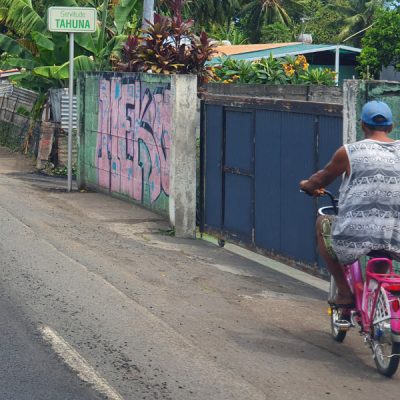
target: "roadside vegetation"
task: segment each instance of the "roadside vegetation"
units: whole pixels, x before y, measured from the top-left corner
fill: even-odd
[[[221,59],[221,66],[212,70],[206,67],[206,62],[214,56],[214,44],[226,40],[233,44],[270,43],[297,41],[300,34],[310,34],[314,43],[343,44],[365,48],[360,57],[360,73],[363,78],[372,78],[378,74],[382,66],[392,65],[400,70],[400,37],[398,31],[400,19],[400,7],[396,1],[371,0],[367,1],[349,0],[173,0],[155,0],[156,17],[154,22],[141,31],[144,0],[0,0],[0,69],[20,68],[24,73],[13,78],[19,85],[40,92],[45,92],[51,87],[65,87],[68,76],[68,34],[52,33],[47,30],[47,9],[50,5],[65,6],[94,6],[98,12],[98,30],[93,34],[75,35],[75,72],[108,70],[139,71],[169,74],[174,73],[192,73],[198,75],[200,81],[256,83],[304,83],[331,84],[334,77],[330,71],[303,67],[307,62],[297,65],[295,60],[277,60],[267,59],[257,63],[236,62]]]
[[[243,60],[236,60],[228,58],[222,58],[216,66],[211,68],[211,82],[225,83],[276,84],[311,84],[333,86],[335,82],[336,73],[328,68],[310,68],[305,56],[301,55],[296,57],[289,57],[275,59],[271,56],[254,62]]]

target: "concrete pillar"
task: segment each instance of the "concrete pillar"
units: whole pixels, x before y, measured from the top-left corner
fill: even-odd
[[[340,72],[340,45],[336,46],[335,57],[335,71],[336,73],[335,78],[335,82],[336,86],[338,86],[340,77],[339,78]]]
[[[196,222],[196,129],[199,124],[199,115],[197,111],[197,77],[190,75],[173,75],[171,82],[172,123],[171,132],[173,132],[170,156],[170,187],[169,210],[170,223],[175,227],[175,235],[178,237],[195,238]]]
[[[357,115],[357,105],[359,100],[360,82],[362,81],[356,80],[345,80],[343,86],[343,144],[355,142],[357,139],[357,122],[358,124]]]
[[[85,189],[85,181],[86,175],[85,166],[84,131],[82,128],[82,126],[84,119],[84,98],[81,96],[84,96],[84,92],[85,76],[79,73],[77,83],[77,108],[78,112],[77,129],[77,146],[78,150],[77,169],[77,185],[79,190]]]

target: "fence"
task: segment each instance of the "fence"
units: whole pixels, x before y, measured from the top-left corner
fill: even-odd
[[[26,138],[31,122],[31,114],[38,96],[35,92],[17,87],[12,87],[12,90],[2,90],[0,97],[0,119],[1,123],[0,134],[0,143],[14,149],[22,149],[25,141],[30,138]],[[32,148],[37,150],[38,135],[34,133],[30,139]],[[37,132],[36,128],[33,132]]]
[[[202,102],[201,153],[201,231],[217,235],[222,240],[231,240],[269,255],[302,265],[318,267],[319,259],[316,251],[314,226],[317,207],[316,201],[298,192],[299,182],[324,166],[333,153],[342,143],[342,92],[340,88],[312,87],[284,87],[217,85],[209,85]]]

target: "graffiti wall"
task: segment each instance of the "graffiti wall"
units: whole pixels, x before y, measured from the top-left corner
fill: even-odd
[[[198,107],[197,75],[163,75],[143,73],[90,72],[79,74],[77,84],[78,114],[79,112],[77,182],[79,189],[100,190],[118,197],[132,201],[165,216],[173,228],[177,237],[187,237],[194,238],[196,234],[196,132],[199,126],[200,118]]]
[[[97,116],[97,133],[91,131],[91,135],[96,134],[95,152],[90,155],[95,158],[90,163],[94,169],[98,186],[111,192],[123,195],[154,209],[164,213],[168,213],[170,162],[171,124],[170,83],[164,81],[154,82],[154,78],[147,81],[134,76],[128,78],[112,75],[103,75],[97,82],[98,93],[96,106]]]

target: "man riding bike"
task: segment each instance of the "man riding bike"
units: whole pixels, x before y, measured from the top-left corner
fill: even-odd
[[[319,251],[336,282],[338,290],[337,297],[331,301],[339,307],[350,307],[353,302],[353,296],[345,278],[342,265],[350,263],[372,251],[385,250],[395,259],[399,259],[400,249],[400,141],[395,141],[388,137],[393,128],[392,112],[386,103],[372,100],[364,105],[361,116],[361,125],[365,139],[339,148],[325,167],[306,180],[300,181],[300,188],[307,193],[314,196],[321,194],[321,189],[333,182],[338,176],[343,175],[339,198],[339,212],[337,216],[319,216],[316,222],[317,240]]]

